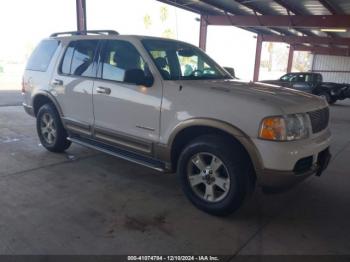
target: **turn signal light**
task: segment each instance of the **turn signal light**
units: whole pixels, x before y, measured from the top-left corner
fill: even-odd
[[[261,126],[259,137],[263,139],[272,140],[282,140],[285,136],[285,121],[283,118],[279,117],[271,117],[269,118],[265,118],[262,123]]]

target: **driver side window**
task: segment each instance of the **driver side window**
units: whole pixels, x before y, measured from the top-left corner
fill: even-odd
[[[282,81],[286,82],[290,81],[290,80],[292,76],[291,74],[287,74],[283,76],[279,79]]]
[[[180,52],[177,52],[178,60],[180,65],[181,71],[181,76],[184,77],[195,75],[200,72],[201,74],[206,73],[210,73],[210,67],[204,62],[196,55],[188,56],[182,56]]]

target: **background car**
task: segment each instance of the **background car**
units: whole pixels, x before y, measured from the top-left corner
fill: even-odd
[[[322,74],[316,73],[287,73],[280,78],[276,80],[266,80],[261,82],[273,84],[294,89],[321,96],[325,98],[329,104],[334,104],[338,100],[343,100],[350,97],[350,84],[342,84],[330,82],[323,82]]]

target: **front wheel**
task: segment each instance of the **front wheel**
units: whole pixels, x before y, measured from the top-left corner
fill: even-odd
[[[186,147],[181,154],[178,163],[178,174],[184,192],[188,198],[195,206],[204,211],[211,214],[221,216],[231,214],[240,207],[245,199],[248,175],[245,171],[244,164],[247,161],[242,161],[241,156],[243,155],[234,144],[221,137],[208,135],[199,138],[195,140]]]
[[[332,99],[332,98],[330,94],[327,92],[322,92],[318,95],[321,97],[325,99],[328,103],[328,104],[332,104],[336,102]]]
[[[69,148],[71,142],[67,140],[67,133],[63,126],[58,113],[54,106],[50,104],[44,104],[39,110],[37,117],[37,132],[42,145],[48,150],[52,152],[62,152]]]

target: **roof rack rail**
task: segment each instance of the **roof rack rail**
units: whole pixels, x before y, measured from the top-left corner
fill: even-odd
[[[90,34],[105,35],[118,35],[120,34],[116,31],[112,30],[89,30],[85,31],[76,31],[60,32],[54,33],[49,36],[52,37],[56,37],[64,35],[72,35],[70,36],[77,35],[86,35]]]

